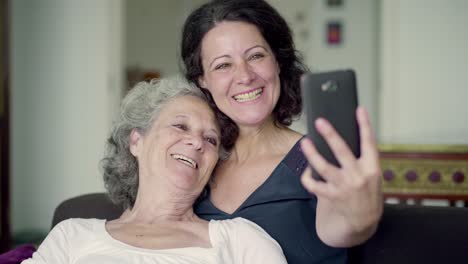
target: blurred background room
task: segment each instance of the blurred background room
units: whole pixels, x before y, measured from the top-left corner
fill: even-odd
[[[182,24],[188,13],[206,0],[1,0],[1,41],[0,126],[1,138],[0,191],[1,253],[17,244],[40,241],[50,229],[54,209],[63,200],[82,194],[104,191],[99,165],[108,131],[123,95],[136,81],[173,75],[179,72],[179,46]],[[468,98],[468,29],[468,0],[269,0],[284,16],[293,30],[297,47],[312,71],[352,68],[357,72],[360,103],[369,110],[382,153],[384,188],[388,202],[422,203],[426,205],[463,206],[468,198],[468,110],[466,102]],[[292,126],[299,132],[306,133],[305,117],[301,117]]]

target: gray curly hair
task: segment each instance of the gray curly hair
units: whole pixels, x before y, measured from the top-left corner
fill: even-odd
[[[149,130],[158,116],[162,108],[170,101],[178,97],[185,96],[196,96],[206,101],[207,99],[201,90],[194,86],[189,84],[180,77],[164,78],[148,82],[140,82],[126,95],[121,104],[120,113],[111,130],[111,134],[107,141],[105,155],[101,162],[104,184],[108,192],[110,198],[114,203],[123,205],[125,209],[133,207],[136,197],[138,189],[138,164],[137,159],[130,153],[129,136],[133,129],[137,129],[143,133]],[[219,158],[224,159],[227,157],[227,153],[223,147],[223,144],[220,144]]]

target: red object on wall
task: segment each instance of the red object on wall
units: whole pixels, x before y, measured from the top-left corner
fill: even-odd
[[[327,43],[330,45],[338,45],[342,43],[342,26],[341,22],[334,21],[332,22],[328,22],[327,24],[327,28],[326,33]]]

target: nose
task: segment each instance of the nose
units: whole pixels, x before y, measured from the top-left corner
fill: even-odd
[[[255,75],[251,68],[251,67],[247,62],[243,61],[238,65],[236,73],[238,82],[243,84],[247,84],[251,82],[254,78]]]
[[[203,144],[204,142],[203,137],[202,135],[194,134],[195,135],[190,135],[187,139],[187,144],[192,146],[195,150],[204,152],[203,151]]]

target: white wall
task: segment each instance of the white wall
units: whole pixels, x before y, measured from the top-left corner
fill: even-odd
[[[309,46],[311,41],[312,33],[311,27],[313,14],[314,14],[313,1],[307,0],[284,1],[282,0],[266,0],[273,6],[274,6],[287,22],[293,32],[293,36],[296,48],[301,54],[304,60],[304,62],[310,66],[309,61],[310,55],[311,57]],[[307,134],[307,119],[305,115],[301,115],[299,120],[294,121],[290,128],[303,134]]]
[[[180,0],[142,0],[132,1],[126,0],[126,15],[127,19],[126,24],[126,67],[138,67],[144,70],[158,71],[164,76],[172,75],[179,72],[178,63],[178,59],[179,41],[181,33],[181,28],[183,20],[182,14],[184,10],[184,1]]]
[[[180,48],[180,40],[182,27],[185,19],[193,9],[208,0],[127,0],[125,3],[125,10],[126,21],[125,26],[126,38],[125,63],[126,67],[137,67],[145,71],[157,71],[161,73],[163,77],[173,75],[179,73]]]
[[[349,68],[353,68],[357,73],[359,103],[368,109],[375,128],[377,128],[378,107],[377,103],[378,93],[378,23],[379,19],[378,12],[379,1],[371,0],[363,0],[343,1],[343,7],[332,8],[326,7],[326,1],[318,0],[297,0],[293,1],[269,0],[271,4],[275,6],[284,17],[292,28],[297,49],[302,52],[305,61],[312,71],[323,71]],[[338,46],[329,46],[326,42],[326,26],[328,21],[338,21],[342,22],[343,43]],[[306,133],[306,118],[304,113],[300,120],[293,123],[292,128],[302,133]]]
[[[311,35],[307,47],[304,48],[307,55],[307,62],[312,71],[320,71],[349,68],[353,68],[357,75],[359,103],[368,109],[374,127],[377,128],[378,106],[377,102],[378,94],[378,57],[379,1],[373,0],[363,0],[343,1],[343,6],[339,8],[330,8],[326,6],[326,1],[313,0],[310,15],[310,27]],[[336,21],[341,21],[343,37],[342,44],[338,46],[331,46],[326,43],[326,26],[328,21]]]
[[[12,164],[12,224],[13,232],[29,229],[41,229],[47,231],[50,227],[53,210],[63,199],[79,194],[104,190],[97,163],[102,157],[104,142],[108,132],[111,118],[118,104],[122,85],[122,1],[110,0],[38,0],[12,0],[12,37],[11,42],[12,78],[11,82],[12,130],[11,160]]]
[[[466,119],[468,112],[466,105],[468,97],[468,82],[466,77],[468,70],[468,53],[466,49],[468,45],[468,17],[466,13],[468,9],[468,1],[462,0],[441,1],[437,0],[383,0],[381,8],[382,17],[381,21],[382,25],[381,45],[382,55],[381,67],[382,73],[382,90],[380,100],[380,137],[382,142],[387,143],[455,144],[468,144],[468,123]]]

